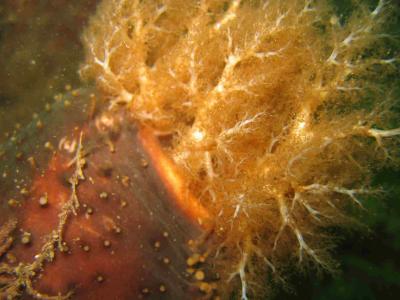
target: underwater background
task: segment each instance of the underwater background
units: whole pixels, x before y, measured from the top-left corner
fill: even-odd
[[[33,114],[41,112],[46,103],[50,103],[57,94],[79,86],[80,79],[77,73],[79,65],[83,60],[83,51],[80,40],[80,34],[87,21],[88,17],[94,13],[98,0],[0,0],[0,143],[4,142],[16,126],[23,126],[31,120]],[[400,299],[400,174],[399,170],[387,169],[378,173],[373,184],[383,187],[385,194],[377,199],[366,199],[366,210],[360,218],[367,228],[364,233],[354,232],[337,233],[337,236],[345,236],[339,241],[334,257],[340,262],[342,272],[333,276],[312,274],[294,274],[291,281],[292,287],[287,291],[282,291],[276,295],[275,299],[360,299]],[[349,1],[342,0],[333,2],[344,17],[350,8]],[[400,19],[395,24],[400,34]]]

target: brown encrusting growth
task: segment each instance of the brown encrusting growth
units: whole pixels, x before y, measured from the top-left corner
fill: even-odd
[[[380,0],[370,5],[354,1],[349,15],[340,16],[327,1],[296,0],[292,1],[247,1],[243,0],[221,1],[134,1],[114,0],[101,3],[83,36],[87,57],[81,69],[82,77],[96,80],[98,88],[110,97],[110,106],[126,105],[138,122],[151,127],[162,135],[170,135],[172,142],[166,147],[174,161],[186,174],[190,190],[215,217],[215,229],[218,242],[214,250],[216,267],[227,286],[239,286],[242,299],[253,298],[263,292],[263,274],[271,274],[271,279],[280,281],[289,262],[297,261],[300,269],[309,264],[319,269],[335,270],[336,266],[330,255],[332,243],[325,229],[334,226],[346,226],[352,218],[346,213],[351,206],[362,209],[364,196],[378,192],[368,187],[372,170],[385,164],[398,165],[398,115],[391,113],[398,97],[399,67],[398,38],[390,32],[390,23],[398,8],[391,1]]]
[[[96,82],[97,90],[68,88],[65,95],[60,94],[24,129],[19,126],[0,150],[0,297],[31,299],[261,299],[277,286],[283,286],[293,269],[335,272],[337,265],[331,254],[335,244],[332,227],[357,227],[357,215],[364,209],[366,197],[382,192],[370,185],[373,172],[384,166],[398,167],[400,126],[398,112],[399,84],[399,38],[392,32],[391,23],[398,14],[396,4],[385,0],[374,1],[371,5],[352,0],[350,12],[343,17],[329,1],[295,0],[165,0],[103,0],[82,36],[87,57],[80,70],[82,78]]]

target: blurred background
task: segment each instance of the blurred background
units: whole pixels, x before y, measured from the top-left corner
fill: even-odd
[[[94,13],[98,0],[0,0],[0,144],[17,127],[28,123],[34,113],[41,111],[46,103],[52,102],[55,95],[80,85],[77,71],[80,63],[83,59],[83,53],[80,41],[80,34],[90,15]],[[380,170],[374,181],[374,185],[383,187],[385,194],[376,198],[372,197],[364,199],[368,211],[361,214],[360,218],[366,226],[363,234],[336,229],[332,229],[337,235],[343,237],[339,241],[335,256],[339,261],[342,271],[335,276],[310,274],[293,274],[291,291],[281,291],[274,298],[279,299],[310,299],[317,300],[340,299],[358,300],[381,299],[400,299],[400,172],[392,169]],[[344,19],[350,10],[350,0],[332,1]],[[400,20],[395,20],[394,26],[400,31]],[[360,0],[367,1],[373,5],[378,1]]]
[[[80,40],[80,34],[90,15],[94,13],[98,0],[0,0],[0,142],[4,141],[7,133],[13,130],[17,123],[26,124],[32,118],[32,114],[43,109],[45,103],[53,101],[53,97],[59,93],[63,93],[68,86],[76,87],[80,84],[77,72],[79,64],[83,59],[83,52]]]

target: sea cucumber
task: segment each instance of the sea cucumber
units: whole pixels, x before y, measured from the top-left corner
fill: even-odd
[[[391,22],[398,14],[396,5],[390,1],[380,0],[373,4],[354,2],[346,15],[340,15],[331,2],[306,0],[152,1],[103,0],[82,36],[86,56],[79,73],[89,86],[94,81],[96,86],[78,90],[82,95],[63,100],[74,107],[75,118],[84,113],[75,126],[67,119],[61,121],[53,142],[46,145],[51,154],[41,163],[41,177],[24,171],[6,176],[12,181],[1,189],[16,202],[8,202],[11,212],[0,219],[9,228],[7,217],[16,215],[19,226],[34,227],[32,237],[45,235],[44,231],[55,230],[56,236],[43,245],[33,244],[34,253],[51,253],[42,262],[44,270],[25,275],[23,285],[32,297],[37,289],[48,294],[97,299],[101,295],[123,299],[138,297],[184,299],[219,298],[260,299],[284,283],[290,269],[334,272],[338,267],[331,253],[335,243],[329,228],[353,225],[358,210],[364,209],[364,197],[381,192],[369,185],[375,171],[384,166],[397,167],[400,130],[398,110],[399,84],[399,41]],[[128,206],[148,205],[143,216],[140,206],[119,217],[126,222],[122,227],[123,244],[138,243],[124,249],[122,258],[114,260],[115,269],[104,261],[105,256],[81,245],[84,252],[72,257],[91,256],[97,263],[72,260],[71,266],[82,269],[75,282],[67,267],[58,272],[60,264],[70,266],[64,253],[69,251],[77,237],[99,227],[86,223],[93,217],[86,211],[90,205],[94,207],[93,219],[97,221],[95,205],[106,211],[106,201],[119,201],[122,194]],[[168,255],[176,255],[178,275],[167,278],[160,294],[157,272],[143,275],[143,284],[128,265],[137,267],[136,252],[140,262],[153,264],[157,259],[150,248],[141,248],[140,244],[150,239],[156,248],[161,247],[156,237],[163,226],[173,227],[177,250],[172,247]],[[33,199],[18,200],[12,180],[22,174],[29,183],[25,189],[33,189],[34,198],[44,197],[42,204],[49,207],[31,206]],[[23,152],[7,145],[1,166],[11,172],[19,169],[11,167],[10,156],[19,164],[31,155],[29,147]],[[120,180],[124,172],[129,173],[128,181],[136,188],[125,193],[106,175],[116,169]],[[5,249],[18,253],[15,261],[27,266],[30,254],[22,243]],[[102,287],[94,287],[86,281],[94,265],[105,268],[99,276]],[[145,233],[124,231],[134,223],[147,218]],[[99,215],[118,219],[115,206]],[[120,274],[121,286],[114,282],[107,286],[107,278]],[[65,186],[49,184],[64,173]],[[67,151],[72,163],[59,159],[60,150]],[[65,199],[57,201],[58,211],[50,213],[56,197]],[[93,173],[106,163],[103,176]],[[93,234],[102,238],[109,233],[94,230]],[[29,245],[31,232],[24,232]],[[143,150],[129,154],[136,146]],[[114,236],[106,239],[113,246]],[[148,166],[156,175],[147,174]],[[84,209],[80,202],[91,204]],[[141,155],[147,156],[141,166]],[[188,280],[180,278],[180,271]]]

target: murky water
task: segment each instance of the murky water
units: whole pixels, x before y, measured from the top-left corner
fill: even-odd
[[[83,52],[80,40],[80,34],[87,21],[88,17],[94,13],[98,0],[74,1],[23,1],[3,0],[0,5],[0,142],[7,151],[12,154],[8,161],[13,159],[20,154],[9,150],[14,148],[14,142],[9,141],[14,132],[20,132],[15,135],[27,142],[22,150],[25,160],[26,153],[34,152],[38,160],[38,164],[43,167],[48,159],[48,154],[37,153],[43,150],[33,149],[37,143],[45,144],[60,132],[54,133],[49,129],[45,130],[46,134],[39,137],[41,126],[54,126],[59,130],[63,130],[63,123],[68,124],[68,131],[76,123],[81,122],[80,115],[73,112],[73,118],[64,111],[59,118],[53,105],[69,106],[68,101],[75,101],[73,91],[88,98],[93,90],[87,87],[77,92],[81,85],[77,70],[83,59]],[[370,233],[364,236],[334,228],[330,230],[345,236],[340,242],[335,254],[341,265],[342,273],[333,276],[325,275],[321,278],[314,274],[305,276],[293,275],[293,292],[282,291],[276,295],[276,299],[312,299],[316,300],[331,299],[399,299],[400,290],[400,172],[389,168],[378,173],[373,183],[384,187],[386,194],[378,196],[383,200],[367,199],[366,207],[369,211],[361,214],[361,219],[370,229]],[[10,191],[15,192],[14,172],[27,174],[20,188],[30,185],[29,163],[18,171],[16,165],[10,164],[0,169],[7,173],[8,179],[1,182],[0,190],[7,198],[2,199],[0,217],[11,209],[8,200],[16,198]],[[347,7],[346,1],[337,1],[345,16]],[[55,139],[51,144],[57,144]]]

